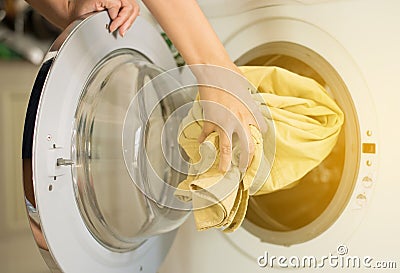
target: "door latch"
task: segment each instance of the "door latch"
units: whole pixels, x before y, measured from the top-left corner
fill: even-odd
[[[57,158],[57,166],[70,166],[74,164],[74,163],[71,159]]]
[[[74,163],[74,161],[70,159],[64,158],[63,155],[65,155],[65,150],[61,147],[55,147],[55,145],[50,149],[48,151],[48,174],[50,177],[54,177],[61,176],[67,173],[69,169],[64,167],[72,166]]]

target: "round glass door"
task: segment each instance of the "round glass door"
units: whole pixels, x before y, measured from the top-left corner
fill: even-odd
[[[174,209],[149,198],[148,192],[142,189],[150,189],[153,177],[144,170],[151,169],[164,183],[165,187],[175,187],[184,177],[169,166],[162,147],[162,133],[169,116],[175,110],[174,105],[167,100],[161,100],[152,110],[150,118],[142,119],[141,113],[149,102],[157,99],[158,93],[157,86],[147,91],[137,106],[131,103],[142,87],[164,71],[152,64],[141,54],[131,49],[119,49],[106,56],[93,70],[83,90],[75,116],[75,130],[73,140],[73,159],[76,163],[73,173],[78,207],[87,227],[96,240],[104,246],[114,251],[123,252],[138,248],[147,238],[176,229],[186,218],[188,211]],[[144,154],[132,154],[137,160],[138,167],[135,177],[130,176],[126,166],[123,141],[129,142],[130,147],[135,147],[128,152],[136,153],[143,149]],[[129,139],[123,140],[123,131],[127,126],[131,131]],[[178,149],[168,149],[173,152],[167,157],[179,156]],[[158,189],[161,196],[163,189]],[[126,116],[129,111],[130,117]],[[147,160],[149,156],[153,159]]]
[[[176,63],[159,31],[141,17],[136,18],[135,25],[123,38],[108,31],[110,20],[108,13],[104,11],[80,19],[72,23],[57,39],[52,46],[36,80],[29,105],[36,114],[26,122],[34,129],[29,136],[34,141],[25,148],[32,149],[32,159],[24,159],[24,173],[25,193],[32,206],[28,204],[28,214],[34,237],[46,262],[53,272],[100,272],[104,273],[141,272],[156,272],[168,252],[176,233],[175,229],[186,219],[189,210],[179,210],[166,206],[162,206],[152,199],[147,197],[137,185],[150,185],[152,181],[144,172],[138,172],[134,180],[128,170],[123,142],[123,133],[128,112],[132,113],[133,124],[130,128],[139,132],[125,140],[153,155],[151,167],[159,175],[164,185],[175,186],[183,177],[165,162],[158,142],[160,129],[164,128],[171,111],[180,106],[181,101],[162,100],[154,106],[152,119],[141,120],[141,112],[146,101],[158,96],[162,86],[154,87],[144,99],[144,103],[135,108],[131,108],[131,101],[147,82],[168,70],[176,68]],[[141,166],[148,166],[144,157],[139,157]],[[168,81],[179,81],[179,74]],[[174,158],[175,153],[169,153],[169,157]]]

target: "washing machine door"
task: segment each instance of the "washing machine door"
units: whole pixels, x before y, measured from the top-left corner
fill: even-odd
[[[131,30],[122,38],[108,31],[109,17],[105,11],[75,22],[57,39],[43,64],[36,80],[28,112],[35,113],[33,120],[27,117],[24,136],[25,150],[32,149],[32,159],[24,158],[24,178],[25,194],[30,222],[35,239],[46,261],[53,272],[155,272],[163,260],[172,243],[176,230],[185,220],[189,210],[187,205],[174,204],[173,189],[184,177],[168,164],[180,155],[173,137],[164,137],[175,133],[179,125],[179,115],[171,118],[171,113],[190,98],[175,94],[167,97],[165,90],[176,90],[179,86],[179,74],[176,69],[164,76],[163,71],[174,69],[176,65],[168,47],[158,31],[140,17],[135,22]],[[29,127],[33,127],[33,135],[29,136]],[[29,144],[29,137],[34,141]]]

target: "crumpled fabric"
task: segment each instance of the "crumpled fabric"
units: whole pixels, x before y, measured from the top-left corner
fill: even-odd
[[[240,144],[234,135],[232,143],[232,157],[231,168],[225,173],[219,172],[219,142],[217,133],[211,133],[202,144],[197,141],[202,130],[203,120],[202,108],[199,102],[195,101],[192,108],[181,123],[178,141],[189,158],[190,164],[189,173],[186,179],[178,185],[175,196],[185,202],[192,202],[195,222],[198,230],[205,230],[211,228],[220,228],[225,232],[232,232],[240,226],[246,214],[249,196],[265,194],[290,188],[296,185],[300,179],[324,160],[336,144],[344,119],[343,113],[336,103],[327,93],[325,89],[314,80],[277,67],[264,67],[250,66],[240,68],[244,76],[256,87],[257,91],[252,97],[258,105],[268,125],[268,130],[264,135],[254,126],[249,126],[255,146],[255,153],[249,166],[245,173],[241,173],[238,166],[240,151]]]

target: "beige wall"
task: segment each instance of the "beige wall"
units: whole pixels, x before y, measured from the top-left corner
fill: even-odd
[[[26,215],[24,201],[22,185],[21,150],[21,145],[24,119],[27,104],[31,88],[38,69],[39,68],[23,61],[0,61],[0,273],[40,273],[49,272],[38,250],[31,234]]]

